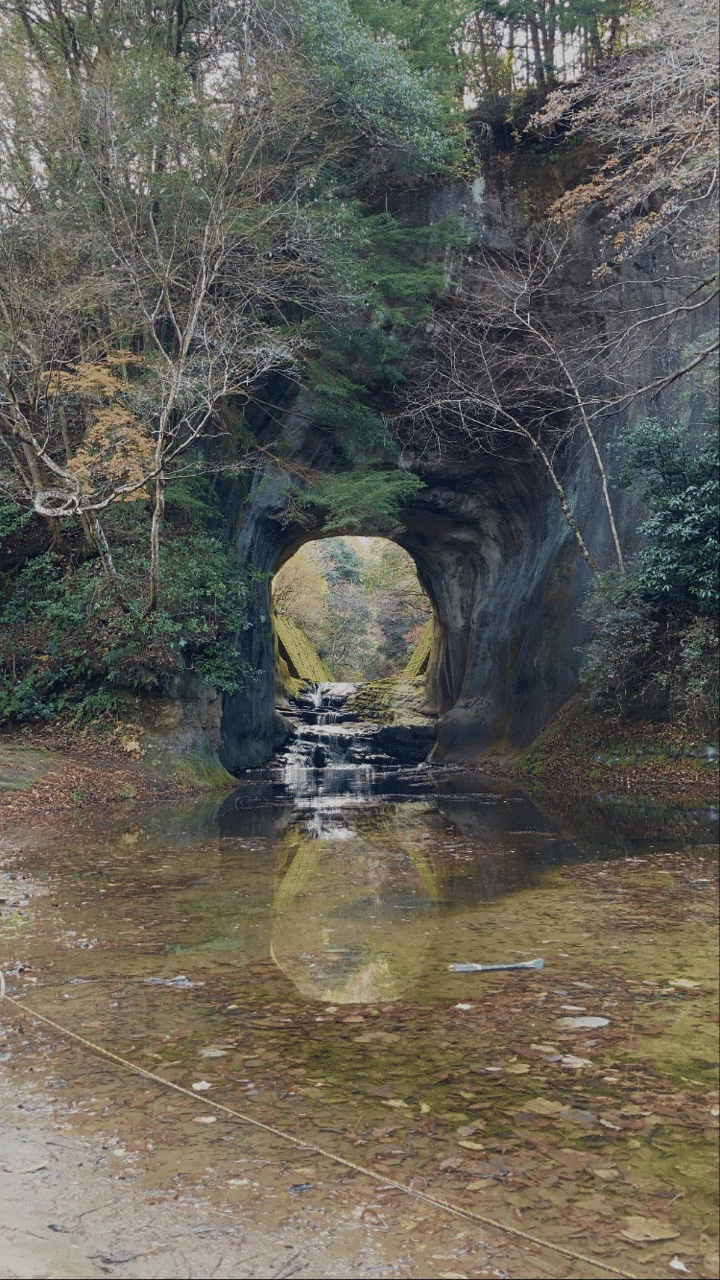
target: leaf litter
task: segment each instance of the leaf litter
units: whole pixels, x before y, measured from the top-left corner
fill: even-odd
[[[706,1011],[711,987],[705,975],[677,981],[678,959],[711,915],[678,893],[642,929],[676,933],[675,964],[664,973],[648,967],[649,947],[638,958],[607,938],[621,938],[634,905],[651,917],[652,872],[686,865],[686,855],[649,855],[634,886],[624,862],[564,868],[553,887],[565,900],[542,904],[540,930],[559,932],[571,898],[582,915],[566,960],[552,959],[552,980],[560,991],[538,989],[538,974],[492,975],[496,986],[473,990],[473,1019],[459,1018],[453,1001],[432,990],[351,1016],[345,1008],[301,1000],[268,959],[258,959],[238,983],[220,981],[213,969],[187,961],[186,981],[205,986],[193,1005],[177,995],[197,1028],[177,1026],[177,1003],[163,1011],[152,988],[75,989],[73,1013],[93,1018],[119,1001],[103,1043],[130,1058],[149,1052],[159,1073],[204,1088],[228,1104],[246,1108],[260,1119],[406,1181],[419,1178],[430,1191],[470,1208],[482,1201],[482,1212],[565,1245],[581,1239],[581,1249],[629,1268],[671,1266],[671,1253],[699,1276],[713,1255],[712,1216],[704,1206],[712,1185],[712,1145],[717,1135],[716,1075],[701,1062],[670,1072],[638,1037],[657,1025],[667,1037],[680,1008],[691,1026]],[[215,1125],[217,1117],[196,1115],[189,1100],[177,1103],[150,1089],[123,1113],[123,1143],[143,1149],[149,1129],[166,1147],[164,1164],[145,1146],[149,1160],[191,1182],[201,1175],[183,1155],[188,1123]],[[230,1166],[218,1155],[222,1184],[232,1167],[257,1179],[269,1204],[299,1185],[291,1151],[257,1133],[242,1131],[234,1142]],[[71,1048],[62,1071],[76,1100],[67,1118],[74,1127],[87,1128],[117,1096],[117,1085]],[[614,1013],[600,1025],[560,1027],[557,1018],[578,975],[592,991],[595,1008],[612,1000]],[[324,1168],[318,1182],[303,1187],[302,1203],[351,1205],[358,1195],[358,1181]],[[620,919],[610,894],[605,913],[592,900],[602,871],[605,889],[624,894]],[[199,1056],[212,1059],[212,1080],[193,1081],[192,1064]],[[11,1045],[17,1068],[33,1056],[15,1039]],[[482,1109],[482,1142],[474,1140],[473,1108]],[[383,1215],[368,1200],[365,1225]],[[392,1127],[382,1123],[381,1106],[395,1111]],[[502,1249],[521,1266],[520,1254],[505,1240]],[[646,1263],[637,1251],[647,1244],[657,1248]],[[372,1024],[370,1036],[353,1034],[361,1021]],[[444,979],[451,998],[462,980]],[[563,1274],[556,1255],[549,1273]],[[661,999],[664,983],[677,993]]]

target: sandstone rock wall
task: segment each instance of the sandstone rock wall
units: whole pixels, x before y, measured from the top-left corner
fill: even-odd
[[[514,461],[480,452],[456,460],[419,458],[412,464],[427,485],[403,509],[402,524],[390,536],[410,553],[435,610],[434,639],[426,676],[425,709],[439,715],[435,759],[471,763],[489,750],[513,751],[525,747],[577,687],[587,629],[578,612],[592,579],[545,474],[531,461]],[[268,582],[273,573],[305,542],[327,535],[320,520],[310,528],[280,520],[293,478],[266,459],[252,476],[248,494],[241,503],[236,489],[228,490],[228,521],[237,525],[237,551],[265,577],[257,581],[251,608],[252,627],[236,636],[237,651],[256,668],[257,676],[241,693],[223,699],[221,760],[231,772],[261,763],[287,735],[287,727],[274,708],[273,636]],[[569,500],[597,563],[604,569],[613,565],[612,541],[597,466],[579,436],[557,460]],[[442,193],[423,212],[430,219],[456,210],[481,244],[508,248],[521,233],[521,218],[507,191],[499,192],[488,183]],[[334,471],[344,464],[328,432],[314,429],[311,402],[304,393],[293,402],[286,392],[284,426],[276,445],[292,463]],[[663,248],[634,261],[627,286],[636,315],[656,305],[676,269],[673,245],[668,241]],[[690,313],[651,350],[637,373],[648,381],[677,365],[680,351],[698,336],[698,321]],[[637,528],[646,513],[636,493],[612,493],[623,545],[631,556],[638,546]],[[612,329],[619,311],[586,315],[583,272],[579,267],[567,286],[567,307],[577,309],[579,322]],[[632,403],[597,424],[604,457],[617,434],[648,413],[646,404]],[[596,257],[592,227],[576,237],[575,255],[588,278]],[[676,412],[687,420],[694,410],[692,398],[676,388]],[[464,288],[480,287],[469,251]],[[346,533],[374,534],[373,528],[353,528]],[[278,431],[269,421],[257,431]]]
[[[435,630],[435,624],[432,618],[426,625],[407,663],[403,673],[408,678],[413,678],[426,673],[432,654]]]
[[[276,613],[273,620],[279,660],[287,670],[289,677],[299,682],[334,682],[333,674],[318,654],[305,632],[281,615]]]

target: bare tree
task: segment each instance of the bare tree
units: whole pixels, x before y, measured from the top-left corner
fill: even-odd
[[[564,246],[553,246],[547,237],[531,256],[483,253],[473,289],[444,301],[436,311],[431,335],[432,359],[424,361],[407,382],[413,388],[394,426],[402,441],[424,450],[443,451],[461,446],[520,458],[531,456],[537,459],[551,482],[580,551],[594,574],[599,570],[571,508],[562,480],[557,451],[580,430],[597,466],[618,564],[625,567],[607,482],[607,474],[592,421],[596,406],[591,353],[575,340],[570,347],[568,327],[557,326],[557,308],[552,306],[561,285],[555,276]]]
[[[117,576],[101,516],[114,504],[154,495],[147,607],[157,608],[161,534],[167,478],[208,432],[222,430],[224,405],[243,405],[268,373],[292,374],[302,341],[300,319],[341,314],[351,293],[340,277],[344,208],[338,200],[311,198],[318,163],[308,162],[307,141],[323,105],[314,85],[289,76],[282,42],[271,43],[258,58],[236,55],[205,78],[181,76],[166,51],[139,68],[133,61],[82,60],[68,78],[16,46],[1,87],[8,128],[0,165],[0,441],[4,454],[3,485],[11,497],[51,520],[78,519],[110,578]],[[322,164],[339,155],[344,144],[330,142],[322,149]]]
[[[656,305],[649,305],[645,296],[631,303],[622,289],[586,286],[582,294],[571,282],[578,263],[568,227],[558,232],[547,228],[530,252],[510,254],[482,250],[474,257],[472,283],[438,305],[428,335],[429,347],[407,380],[404,406],[392,424],[402,443],[418,451],[441,453],[463,448],[537,460],[551,483],[583,557],[595,575],[599,570],[572,509],[562,481],[562,456],[570,441],[589,450],[597,473],[618,569],[625,572],[624,557],[609,485],[601,431],[604,420],[634,399],[654,393],[695,368],[717,348],[717,341],[701,345],[701,350],[649,384],[641,377],[647,360],[677,322],[693,312],[711,311],[717,292],[713,278],[698,280],[689,272],[669,282]]]
[[[668,0],[656,0],[633,17],[633,45],[602,65],[595,72],[554,91],[529,124],[527,132],[535,139],[582,137],[596,140],[597,162],[549,211],[557,224],[592,212],[603,214],[604,244],[603,260],[596,270],[599,281],[607,282],[613,269],[674,227],[679,250],[684,239],[689,257],[714,252],[716,229],[712,212],[718,201],[718,57],[716,8],[702,0],[687,0],[680,9]]]

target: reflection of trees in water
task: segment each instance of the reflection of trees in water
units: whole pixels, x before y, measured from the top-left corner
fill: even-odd
[[[280,849],[274,901],[271,950],[274,959],[305,997],[339,1004],[395,1001],[420,977],[428,944],[434,930],[440,888],[438,877],[427,854],[408,845],[404,850],[372,844],[365,838],[341,841],[298,839]]]

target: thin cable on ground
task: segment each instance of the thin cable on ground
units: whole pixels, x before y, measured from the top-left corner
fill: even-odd
[[[208,1097],[194,1092],[128,1060],[113,1052],[100,1046],[42,1014],[31,1009],[6,993],[3,976],[0,971],[0,1000],[5,999],[27,1016],[41,1021],[61,1034],[74,1040],[94,1053],[166,1088],[171,1089],[226,1115],[271,1134],[306,1151],[310,1151],[342,1165],[385,1186],[391,1186],[405,1194],[452,1215],[473,1221],[555,1252],[575,1261],[584,1263],[627,1280],[638,1280],[633,1274],[604,1262],[579,1253],[445,1200],[420,1191],[323,1148]]]

